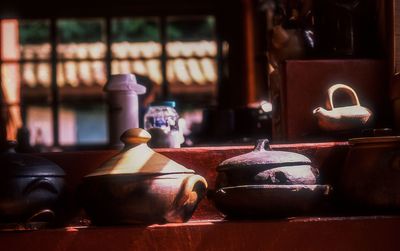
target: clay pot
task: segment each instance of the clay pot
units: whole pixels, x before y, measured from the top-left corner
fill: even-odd
[[[94,224],[117,224],[183,222],[189,220],[200,201],[205,195],[207,183],[203,177],[195,174],[193,170],[187,168],[150,149],[146,144],[151,138],[150,134],[142,129],[137,128],[128,130],[120,138],[125,144],[125,148],[118,154],[105,163],[94,172],[84,177],[83,182],[79,190],[80,201]]]
[[[1,165],[0,186],[0,221],[2,228],[15,227],[19,225],[25,226],[29,225],[34,228],[55,223],[59,212],[62,208],[62,201],[64,190],[64,179],[65,173],[61,168],[51,161],[33,155],[16,153],[14,149],[16,142],[10,141],[1,146],[0,161]]]
[[[216,188],[226,187],[226,186],[249,185],[261,184],[290,185],[298,184],[309,185],[316,184],[318,173],[318,171],[311,166],[311,160],[300,154],[281,151],[272,151],[270,148],[268,139],[264,139],[258,141],[256,146],[252,152],[231,158],[220,163],[217,169],[218,173],[216,185]]]
[[[349,140],[350,147],[345,164],[341,172],[341,184],[340,189],[344,197],[351,203],[365,208],[380,209],[400,209],[400,136],[385,136],[383,137],[357,138]]]
[[[271,151],[268,140],[260,140],[252,152],[226,160],[219,165],[217,169],[218,173],[216,184],[216,190],[214,196],[214,201],[218,209],[226,215],[231,216],[250,217],[275,217],[299,215],[312,211],[325,196],[329,191],[329,186],[321,185],[317,185],[318,175],[318,171],[311,166],[311,160],[302,155],[295,153],[280,151]]]
[[[341,84],[337,84],[332,86],[328,90],[328,94],[326,104],[326,109],[321,107],[314,109],[313,114],[317,118],[319,127],[326,131],[341,131],[357,129],[364,127],[370,120],[372,114],[370,110],[360,105],[360,103],[356,93],[352,88],[346,85]],[[334,104],[334,93],[340,90],[343,91],[349,95],[353,103],[351,106],[337,107]]]

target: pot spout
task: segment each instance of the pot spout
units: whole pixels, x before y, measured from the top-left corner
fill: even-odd
[[[327,117],[329,112],[325,109],[321,107],[317,107],[319,108],[315,108],[313,111],[313,115],[317,117]]]

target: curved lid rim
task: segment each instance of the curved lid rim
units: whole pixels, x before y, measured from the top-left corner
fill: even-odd
[[[253,168],[255,166],[260,167],[265,167],[265,169],[269,169],[270,167],[283,166],[311,165],[312,161],[307,157],[301,154],[292,152],[282,151],[277,151],[269,150],[258,152],[253,150],[251,152],[233,157],[226,160],[219,164],[216,171],[221,171],[239,169]],[[255,159],[245,159],[251,157]],[[284,158],[287,157],[287,159]]]
[[[235,165],[227,164],[222,166],[218,166],[216,170],[219,172],[232,171],[239,170],[243,170],[251,168],[252,169],[265,170],[282,167],[294,167],[292,168],[307,166],[311,166],[312,162],[287,162],[285,163],[281,163],[261,164]]]
[[[92,178],[110,176],[110,177],[123,176],[139,176],[137,177],[144,176],[153,177],[166,175],[175,174],[195,174],[195,171],[190,169],[188,169],[192,171],[182,172],[168,172],[150,173],[151,172],[145,173],[108,173],[97,175],[87,175],[82,178]]]
[[[61,167],[55,163],[49,160],[42,157],[29,154],[10,152],[8,153],[0,154],[0,160],[4,161],[4,167],[0,168],[1,173],[2,171],[2,176],[7,177],[51,177],[49,176],[57,177],[55,176],[61,177],[66,175],[65,171]]]

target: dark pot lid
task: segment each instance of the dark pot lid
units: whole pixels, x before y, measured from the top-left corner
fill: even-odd
[[[218,166],[217,171],[223,171],[243,169],[250,168],[269,169],[277,167],[288,166],[294,166],[309,165],[311,164],[311,160],[303,155],[291,152],[281,151],[274,151],[270,149],[269,142],[267,139],[258,140],[257,144],[253,151],[248,153],[231,158],[224,161]]]
[[[42,176],[64,176],[65,172],[59,166],[52,162],[46,159],[29,154],[16,153],[14,149],[17,143],[14,141],[8,141],[8,142],[0,144],[0,160],[1,166],[0,168],[1,176],[8,176],[6,177],[15,176],[33,177]]]

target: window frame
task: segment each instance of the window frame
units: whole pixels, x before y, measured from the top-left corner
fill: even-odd
[[[24,20],[45,20],[49,22],[49,40],[51,48],[50,54],[50,58],[46,59],[29,59],[3,60],[2,55],[2,51],[0,48],[0,83],[2,79],[2,65],[9,63],[16,63],[20,65],[27,63],[50,63],[51,68],[50,101],[47,105],[51,107],[52,121],[52,129],[53,143],[51,147],[66,149],[71,149],[99,146],[102,148],[108,145],[90,144],[67,146],[60,144],[59,129],[59,116],[60,118],[59,110],[61,106],[60,97],[60,91],[57,82],[57,65],[59,62],[72,61],[76,62],[85,61],[101,61],[105,63],[107,80],[112,75],[112,60],[122,61],[123,59],[114,58],[112,54],[112,19],[117,18],[156,18],[158,21],[161,49],[161,55],[157,58],[160,62],[162,78],[161,89],[161,99],[169,99],[171,94],[167,77],[167,61],[175,57],[168,56],[166,47],[169,40],[167,32],[168,18],[175,17],[183,18],[192,16],[187,14],[183,15],[175,14],[149,15],[141,16],[137,15],[107,16],[92,16],[82,17],[84,16],[75,17],[71,16],[34,18],[25,17],[15,18],[0,18],[0,25],[3,20],[11,19]],[[57,47],[59,39],[57,25],[57,21],[63,19],[98,19],[103,21],[105,26],[104,31],[106,50],[104,58],[94,59],[70,59],[59,57],[57,51]],[[216,20],[214,34],[217,45],[217,53],[215,57],[205,56],[215,60],[217,64],[217,82],[216,97],[218,97],[219,82],[221,79],[221,67],[218,66],[221,62],[220,57],[221,53],[217,31],[217,16],[213,13],[197,13],[194,18],[205,16],[213,16]],[[26,124],[26,112],[23,100],[20,103],[23,124]],[[20,70],[20,78],[22,79],[23,72]],[[2,35],[0,31],[0,40]]]

